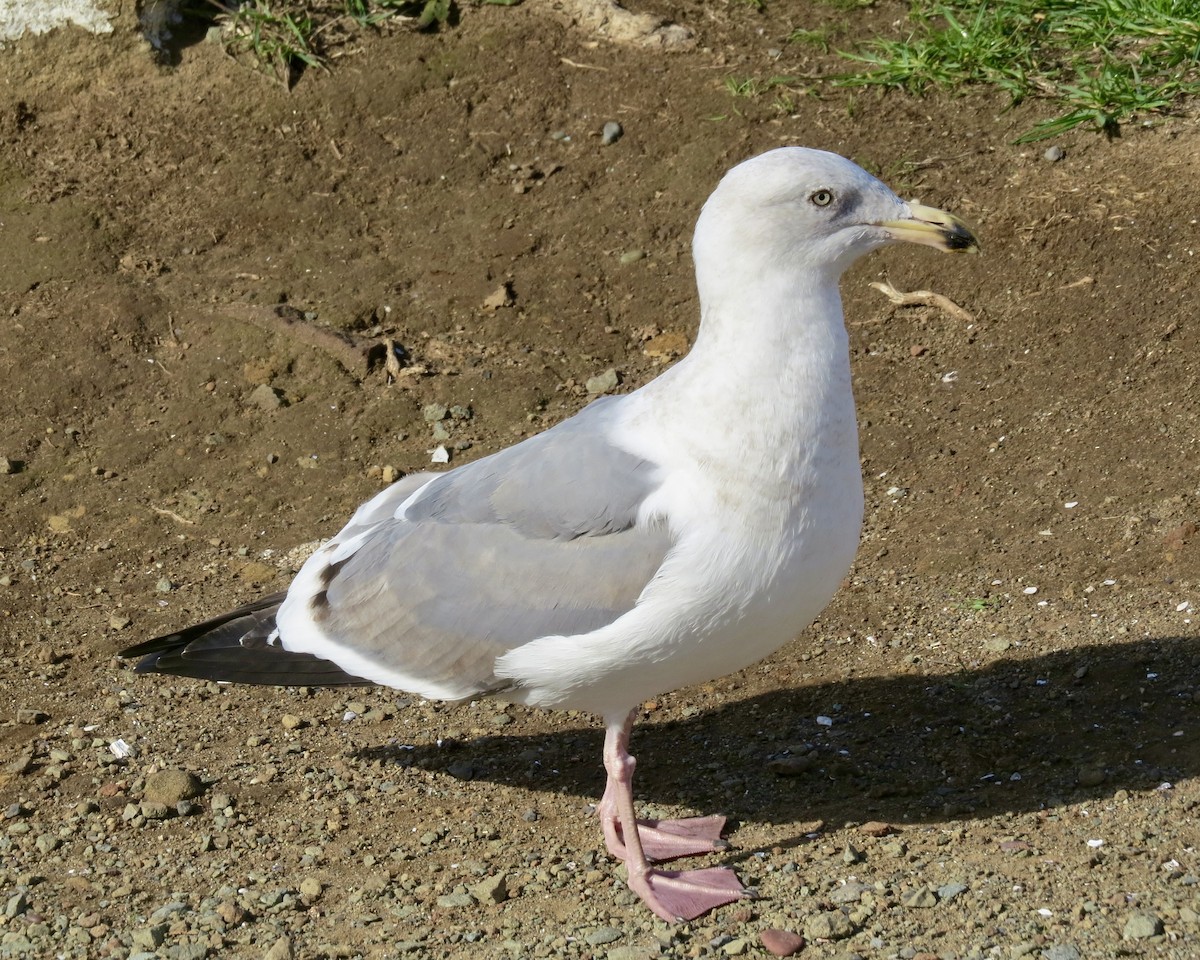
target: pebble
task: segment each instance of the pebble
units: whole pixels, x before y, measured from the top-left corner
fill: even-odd
[[[1075,946],[1068,944],[1053,945],[1043,950],[1040,955],[1043,960],[1080,960],[1081,955],[1079,950]]]
[[[601,140],[602,144],[607,146],[615,143],[621,138],[624,132],[622,125],[618,122],[614,121],[610,121],[605,123],[602,129]]]
[[[587,379],[585,386],[588,394],[595,395],[605,394],[616,388],[621,381],[616,369],[610,368],[602,373]]]
[[[775,928],[763,931],[760,935],[760,939],[765,949],[774,956],[783,957],[790,957],[802,950],[805,944],[804,938],[796,932]]]
[[[908,891],[901,897],[901,904],[906,907],[924,909],[936,906],[938,901],[937,896],[933,890],[924,885]]]
[[[166,960],[205,960],[209,952],[208,944],[194,943],[173,944],[165,949]]]
[[[628,265],[644,259],[646,255],[644,251],[639,249],[631,249],[622,253],[619,258],[619,262],[623,265]]]
[[[424,421],[434,423],[445,419],[449,413],[449,409],[446,405],[437,403],[431,403],[424,406],[422,413]]]
[[[294,955],[291,942],[286,936],[274,942],[264,955],[263,960],[292,960]]]
[[[174,583],[168,578],[159,578],[156,584],[156,591],[162,593],[170,593],[175,587]]]
[[[309,899],[314,899],[320,896],[323,891],[323,887],[320,881],[313,877],[307,877],[299,884],[299,891],[301,895]]]
[[[266,411],[274,411],[286,405],[280,391],[267,384],[261,384],[247,395],[245,402],[247,406],[251,406]]]
[[[818,939],[833,940],[842,939],[849,936],[853,933],[853,928],[848,918],[838,910],[819,914],[809,919],[804,925],[804,935],[809,941]]]
[[[193,799],[200,795],[203,790],[203,783],[194,773],[180,769],[166,769],[147,776],[143,799],[173,807],[177,806],[180,802]]]
[[[28,900],[25,892],[18,892],[8,899],[5,906],[4,915],[6,919],[12,919],[26,912],[28,908]]]
[[[766,765],[768,770],[778,776],[786,777],[800,776],[812,770],[813,760],[808,756],[790,756],[770,760]]]
[[[470,893],[478,902],[487,903],[499,904],[509,899],[506,876],[504,874],[488,877],[468,889]]]
[[[591,946],[598,946],[614,942],[623,937],[623,931],[619,928],[608,926],[604,926],[596,929],[585,936],[585,941]]]
[[[871,885],[855,880],[851,880],[836,888],[828,895],[831,902],[839,904],[854,903],[859,901],[864,893],[872,889]]]
[[[1066,154],[1062,147],[1055,145],[1046,149],[1043,156],[1046,161],[1053,162],[1058,162],[1065,158]]]
[[[172,811],[172,807],[164,803],[150,800],[142,802],[137,809],[141,816],[149,820],[160,820],[168,818]]]
[[[281,715],[280,721],[283,727],[288,730],[296,730],[306,726],[306,721],[298,716],[288,713]]]
[[[0,457],[0,475],[11,475],[20,472],[22,465],[21,461],[13,460],[7,457]]]
[[[968,885],[959,881],[951,881],[937,888],[937,896],[940,901],[948,901],[964,892],[968,889]]]
[[[1139,940],[1161,935],[1164,931],[1164,927],[1160,918],[1154,914],[1138,912],[1131,915],[1123,926],[1122,938],[1126,940]]]

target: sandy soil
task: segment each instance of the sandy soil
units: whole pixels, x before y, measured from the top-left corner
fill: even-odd
[[[679,957],[761,955],[765,929],[803,933],[810,957],[1194,957],[1200,955],[1200,735],[1198,377],[1200,127],[1194,114],[1127,128],[1119,139],[1072,134],[1058,163],[1010,141],[1047,113],[974,93],[925,101],[831,88],[734,98],[725,78],[829,75],[836,59],[784,41],[794,26],[836,23],[839,41],[905,30],[896,2],[849,13],[801,4],[667,2],[653,8],[694,31],[690,49],[610,42],[599,27],[534,1],[512,8],[467,6],[453,30],[349,34],[329,72],[308,71],[290,93],[202,42],[159,67],[123,13],[111,39],[59,33],[0,50],[0,469],[0,891],[0,957]],[[634,744],[646,809],[730,814],[730,863],[762,896],[678,928],[656,921],[624,891],[590,812],[603,781],[593,720],[486,703],[431,705],[386,690],[321,691],[223,687],[133,675],[116,650],[285,585],[300,554],[395,474],[426,468],[440,442],[462,463],[557,421],[587,402],[586,380],[613,368],[632,389],[687,349],[696,321],[688,239],[700,204],[728,165],[784,142],[850,155],[904,193],[959,212],[979,228],[981,259],[891,249],[859,266],[843,283],[860,410],[869,520],[855,571],[822,620],[764,665],[648,704]],[[890,304],[870,282],[947,296],[970,315]],[[436,441],[423,412],[430,403],[470,408]],[[409,359],[397,379],[371,360],[390,339]],[[165,789],[162,769],[198,775],[202,793]],[[615,119],[625,136],[602,147],[600,129]]]

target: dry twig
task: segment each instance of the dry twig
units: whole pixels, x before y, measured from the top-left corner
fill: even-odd
[[[972,324],[975,320],[973,315],[943,295],[931,291],[923,290],[908,292],[899,291],[887,282],[870,282],[870,286],[880,291],[894,303],[901,306],[931,306],[939,309],[954,319]]]

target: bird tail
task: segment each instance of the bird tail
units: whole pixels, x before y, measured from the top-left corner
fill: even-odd
[[[128,659],[141,658],[135,669],[137,673],[158,673],[208,680],[267,685],[337,686],[342,685],[372,685],[370,681],[348,674],[333,663],[310,654],[290,651],[283,648],[277,637],[275,617],[285,595],[278,592],[209,620],[122,650],[117,656]]]

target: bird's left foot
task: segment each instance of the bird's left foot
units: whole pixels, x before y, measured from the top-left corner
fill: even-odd
[[[664,820],[641,819],[637,821],[639,835],[644,853],[650,860],[661,861],[727,849],[729,844],[720,836],[727,819],[723,815]],[[606,844],[610,854],[622,860],[626,859],[626,851],[620,822],[614,818],[611,822],[611,829],[605,829]]]

